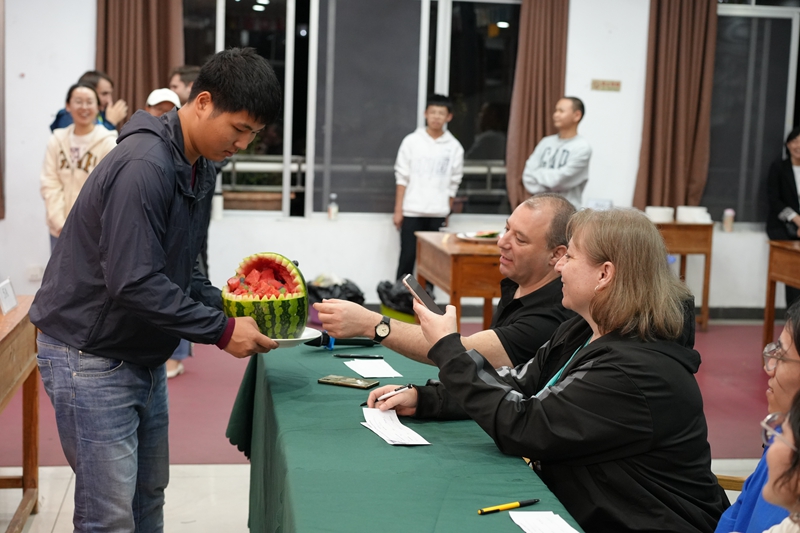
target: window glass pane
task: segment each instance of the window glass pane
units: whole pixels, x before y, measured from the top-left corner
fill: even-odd
[[[320,40],[317,97],[316,156],[314,196],[314,211],[325,210],[330,193],[336,193],[340,211],[373,212],[392,212],[394,207],[395,187],[393,166],[401,140],[416,128],[416,118],[419,54],[420,2],[410,0],[321,0],[320,5]],[[329,59],[329,35],[334,42]],[[332,6],[335,10],[334,18],[328,16]]]
[[[772,6],[789,7],[800,7],[800,0],[756,0],[756,5]]]
[[[229,165],[223,173],[223,188],[226,208],[281,210],[284,137],[283,109],[277,119],[258,134],[248,148],[231,158],[233,165]],[[252,47],[271,64],[282,88],[285,84],[286,70],[286,0],[271,0],[267,3],[226,0],[225,47]],[[305,155],[308,36],[308,2],[299,1],[297,5],[296,20],[292,142],[292,154]],[[291,187],[290,215],[303,215],[303,192],[295,190],[303,184],[302,173],[293,170],[291,177]]]
[[[520,5],[455,1],[453,5],[450,67],[450,95],[454,103],[454,117],[448,128],[465,148],[465,173],[454,210],[475,213],[510,213],[506,189],[504,167],[505,145],[517,50]]]
[[[766,175],[771,162],[782,155],[784,138],[791,27],[791,19],[780,19],[720,16],[718,20],[718,28],[711,116],[711,148],[708,178],[702,201],[715,220],[720,220],[725,208],[735,208],[738,221],[764,221],[766,214]]]
[[[186,65],[196,65],[201,66],[210,56],[214,54],[215,40],[216,10],[216,0],[183,0],[184,16],[184,39],[185,59]]]

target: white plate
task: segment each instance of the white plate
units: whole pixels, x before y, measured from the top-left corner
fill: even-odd
[[[494,244],[498,242],[499,237],[492,237],[488,238],[484,237],[476,237],[477,232],[471,232],[463,233],[463,232],[456,235],[459,239],[464,240],[470,242],[482,243],[487,244]]]
[[[279,348],[288,347],[293,347],[311,340],[321,336],[322,332],[314,328],[306,327],[301,336],[302,337],[291,339],[272,339],[277,343]]]

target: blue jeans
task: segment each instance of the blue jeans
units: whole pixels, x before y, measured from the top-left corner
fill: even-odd
[[[164,365],[155,369],[90,354],[68,346],[40,331],[38,338],[38,363],[45,389],[54,406],[59,435],[65,455],[76,476],[74,526],[76,532],[163,532],[164,491],[169,479],[168,428],[168,397]]]
[[[191,356],[191,343],[185,339],[181,339],[180,343],[171,356],[170,359],[181,361]]]

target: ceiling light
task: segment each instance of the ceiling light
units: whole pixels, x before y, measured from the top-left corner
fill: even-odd
[[[257,4],[266,5],[268,5],[270,2],[270,0],[256,0],[257,2]]]
[[[252,8],[253,10],[261,12],[261,11],[265,11],[265,7],[263,5],[257,4],[255,5],[253,5]]]
[[[504,21],[497,22],[497,27],[503,29],[509,28],[509,23]]]

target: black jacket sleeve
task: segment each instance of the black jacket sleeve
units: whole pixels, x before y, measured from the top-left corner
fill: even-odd
[[[790,160],[775,160],[770,167],[766,181],[768,208],[766,223],[766,230],[769,238],[775,240],[797,239],[796,230],[779,217],[782,211],[788,207],[796,212],[800,212],[800,202],[797,195],[797,189]]]
[[[583,460],[612,460],[647,451],[653,435],[652,419],[645,399],[628,377],[616,365],[599,363],[597,359],[591,358],[564,374],[558,384],[540,392],[536,390],[538,377],[534,363],[520,367],[519,371],[495,370],[478,352],[465,350],[456,334],[439,341],[428,354],[440,369],[439,378],[453,400],[492,437],[500,450],[507,454],[523,456],[544,461],[567,461],[578,463]]]
[[[177,336],[196,343],[212,344],[218,341],[228,321],[221,310],[209,307],[191,298],[163,272],[166,265],[167,252],[162,245],[166,233],[169,214],[173,200],[173,184],[165,175],[161,167],[149,161],[138,159],[119,163],[120,167],[109,174],[114,178],[106,187],[101,217],[103,230],[100,239],[101,265],[107,289],[115,302],[143,320]]]
[[[212,285],[209,279],[202,272],[200,266],[200,256],[193,269],[192,275],[191,296],[193,299],[201,302],[207,306],[212,307],[219,310],[223,309],[220,289]]]
[[[452,420],[469,419],[469,416],[453,398],[448,394],[445,388],[439,381],[429,379],[425,386],[421,387],[414,386],[418,394],[415,418],[429,418],[441,420]]]
[[[782,160],[776,160],[771,165],[768,173],[767,182],[767,195],[770,213],[775,217],[788,206],[797,212],[797,197],[792,201],[784,191],[785,187],[784,181],[794,176],[787,176],[787,170],[791,171],[791,167]]]

